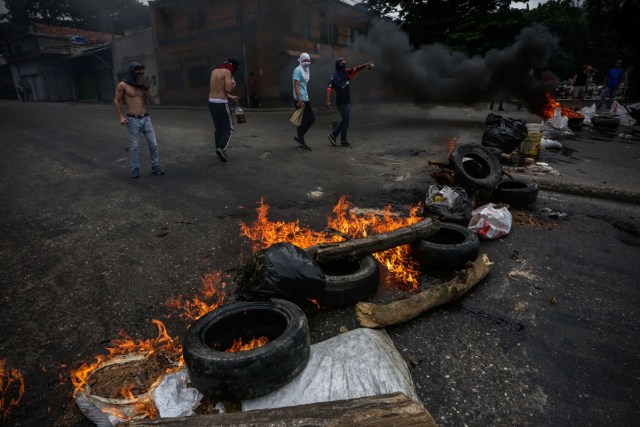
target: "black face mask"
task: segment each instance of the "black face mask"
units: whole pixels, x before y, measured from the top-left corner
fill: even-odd
[[[336,67],[336,71],[343,72],[346,70],[346,64],[344,64],[340,65],[341,66]]]
[[[135,78],[135,82],[137,86],[138,87],[145,90],[149,88],[150,86],[150,82],[149,78],[145,75],[144,74],[134,73],[136,74]]]
[[[128,74],[121,80],[124,82],[134,87],[139,88],[145,90],[150,87],[149,79],[142,73],[137,72],[141,70],[145,70],[141,63],[134,62],[130,64]]]

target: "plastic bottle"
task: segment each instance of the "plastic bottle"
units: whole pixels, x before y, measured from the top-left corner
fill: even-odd
[[[244,111],[240,106],[240,104],[236,104],[235,113],[238,124],[241,124],[246,122],[246,119]]]

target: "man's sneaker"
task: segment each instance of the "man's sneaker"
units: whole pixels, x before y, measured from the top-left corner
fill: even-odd
[[[140,178],[140,175],[139,168],[133,168],[131,172],[131,178]]]
[[[216,153],[219,158],[222,162],[227,162],[227,159],[226,154],[224,150],[220,148],[216,148]]]
[[[328,136],[328,138],[330,142],[333,146],[337,146],[337,144],[336,137],[332,134],[334,133],[330,133]]]
[[[297,136],[294,136],[294,140],[298,143],[298,149],[302,150],[311,151],[311,148],[308,146],[306,144],[302,139]]]
[[[152,166],[152,173],[156,175],[164,175],[164,172],[159,165],[154,165],[156,166]]]
[[[345,141],[341,141],[341,145],[344,147],[352,147],[352,146],[349,142]]]

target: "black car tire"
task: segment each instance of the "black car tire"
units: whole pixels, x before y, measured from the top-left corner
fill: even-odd
[[[593,127],[604,128],[616,128],[619,126],[620,120],[618,117],[595,116],[592,120]]]
[[[320,264],[326,279],[326,285],[317,301],[321,306],[334,307],[342,307],[354,305],[358,302],[367,300],[377,292],[380,281],[380,266],[377,260],[371,254],[357,259],[344,259]]]
[[[521,206],[530,204],[536,201],[538,193],[538,185],[535,183],[530,181],[518,179],[504,180],[497,185],[491,196],[491,201],[498,203],[505,203],[511,206]]]
[[[486,189],[493,189],[500,181],[502,177],[502,171],[500,163],[497,157],[483,146],[476,144],[464,144],[456,147],[449,156],[450,163],[455,172],[456,179],[461,185]]]
[[[218,308],[197,319],[186,332],[183,348],[183,354],[190,378],[195,388],[207,396],[236,401],[262,396],[278,389],[296,377],[308,364],[310,349],[310,339],[308,321],[302,310],[295,304],[285,300],[273,299],[268,301],[250,302],[239,302]],[[234,339],[242,338],[244,342],[264,335],[269,339],[265,345],[247,351],[231,352],[224,351],[232,346]]]
[[[464,267],[467,262],[475,260],[478,255],[480,242],[476,233],[466,227],[457,224],[447,223],[441,223],[440,228],[436,233],[425,239],[419,240],[411,245],[411,254],[424,266],[442,269],[458,269]]]

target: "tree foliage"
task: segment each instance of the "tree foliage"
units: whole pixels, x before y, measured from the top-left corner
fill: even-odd
[[[549,0],[532,10],[511,8],[511,0],[368,0],[369,7],[383,16],[396,16],[402,27],[409,35],[411,42],[416,46],[439,42],[452,49],[473,55],[486,53],[492,49],[502,49],[512,44],[520,30],[534,23],[541,23],[551,30],[560,40],[559,49],[551,60],[550,68],[562,78],[570,78],[585,62],[594,65],[602,74],[619,58],[623,58],[626,68],[630,70],[640,57],[640,39],[637,35],[637,21],[640,14],[640,0]]]
[[[32,22],[38,22],[47,24],[71,27],[116,34],[121,34],[126,30],[150,26],[150,14],[149,7],[140,3],[136,0],[4,0],[8,12],[6,17],[11,25],[15,27],[25,27]]]

